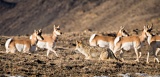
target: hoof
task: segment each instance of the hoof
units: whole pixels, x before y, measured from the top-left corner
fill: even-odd
[[[146,64],[149,64],[149,62],[146,62]]]
[[[139,59],[134,60],[137,62],[139,62]]]

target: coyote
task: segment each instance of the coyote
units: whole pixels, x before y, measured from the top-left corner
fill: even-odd
[[[98,58],[100,59],[98,60],[106,60],[110,58],[116,58],[114,59],[118,60],[114,55],[110,49],[108,47],[107,52],[104,48],[89,46],[88,44],[88,46],[83,43],[81,42],[83,41],[76,41],[76,46],[75,50],[77,50],[85,56],[85,59],[92,60]]]

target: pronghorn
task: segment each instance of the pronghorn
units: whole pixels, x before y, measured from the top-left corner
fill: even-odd
[[[116,44],[115,42],[115,47],[113,51],[114,55],[117,51],[121,50],[120,54],[120,56],[123,62],[124,60],[122,56],[123,56],[123,51],[122,50],[127,50],[125,51],[132,49],[132,47],[135,51],[136,55],[136,60],[135,61],[139,62],[139,59],[141,55],[141,51],[140,54],[139,52],[140,56],[138,56],[138,49],[140,48],[147,37],[146,33],[148,30],[148,29],[145,25],[142,33],[140,36],[134,36],[122,37]]]
[[[123,29],[125,28],[121,26],[119,31],[118,31],[116,39],[115,37],[107,36],[103,36],[95,34],[91,35],[90,40],[89,38],[89,42],[90,46],[97,46],[102,47],[106,47],[113,51],[114,47],[114,42],[115,38],[117,41],[123,36],[129,36],[129,34]]]
[[[60,31],[60,27],[58,26],[59,27],[55,27],[55,25],[53,26],[54,30],[52,35],[41,34],[43,35],[41,36],[45,39],[38,41],[37,46],[37,47],[42,48],[46,48],[47,50],[47,56],[48,56],[50,51],[54,52],[57,57],[58,57],[57,53],[56,52],[53,48],[55,47],[56,39],[57,41],[57,36],[62,34]]]
[[[154,59],[155,63],[157,61],[159,64],[159,60],[157,56],[157,55],[160,50],[160,36],[156,35],[152,35],[150,32],[146,32],[147,37],[148,35],[147,41],[151,48],[150,52],[149,50],[147,54],[147,58],[146,62],[149,63],[148,59],[149,61],[149,53],[152,51],[154,55]],[[152,27],[153,25],[148,29],[152,30]]]
[[[110,50],[109,47],[107,51],[103,48],[90,46],[89,45],[85,45],[82,41],[76,41],[76,46],[75,50],[77,50],[85,56],[85,59],[89,60],[93,60],[97,58],[100,60],[106,60],[112,57],[112,58],[116,58],[114,59],[118,60]]]
[[[34,33],[30,36],[30,40],[29,38],[10,38],[6,41],[5,45],[6,51],[6,53],[11,52],[11,53],[15,53],[16,50],[20,52],[27,53],[31,52],[29,51],[34,51],[36,46],[35,46],[38,40],[43,40],[43,37],[41,36],[42,32],[41,28],[39,31],[34,30]]]

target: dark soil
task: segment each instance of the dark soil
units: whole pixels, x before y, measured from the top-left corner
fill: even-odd
[[[15,54],[8,53],[5,53],[4,43],[8,37],[4,36],[1,36],[0,39],[1,48],[0,49],[0,76],[18,76],[16,75],[25,76],[38,76],[43,77],[47,76],[54,77],[69,77],[67,76],[74,77],[84,77],[103,76],[111,76],[109,77],[115,76],[119,76],[123,73],[125,75],[129,73],[129,76],[135,77],[140,76],[138,77],[149,76],[153,76],[157,75],[160,76],[160,64],[156,63],[153,62],[153,58],[152,54],[149,60],[151,64],[146,64],[146,53],[149,49],[147,44],[143,45],[145,46],[141,48],[142,53],[143,53],[139,63],[135,62],[136,57],[134,51],[135,50],[125,51],[124,56],[125,62],[119,62],[113,59],[108,60],[104,61],[96,60],[85,60],[83,55],[79,53],[75,52],[74,47],[75,49],[75,41],[78,40],[82,40],[87,44],[88,44],[88,40],[91,34],[95,33],[99,33],[97,32],[69,32],[67,33],[62,34],[64,35],[59,36],[55,49],[59,55],[59,57],[56,57],[54,53],[50,53],[48,58],[47,56],[46,58],[46,50],[44,49],[39,49],[38,51],[31,54],[23,53],[16,52]],[[160,55],[158,55],[159,60],[160,59]],[[137,73],[143,74],[145,75],[140,75]],[[106,34],[108,33],[103,33]]]

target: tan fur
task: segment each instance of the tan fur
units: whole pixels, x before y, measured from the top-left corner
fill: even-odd
[[[160,50],[160,36],[156,35],[152,35],[150,32],[146,32],[146,33],[148,37],[147,42],[148,40],[148,45],[149,43],[151,50],[150,48],[150,52],[149,50],[147,54],[147,58],[146,62],[149,63],[149,53],[152,52],[153,52],[154,56],[154,61],[156,62],[157,60],[158,64],[160,62],[157,55]]]
[[[95,37],[91,40],[92,36],[91,36],[89,41],[90,45],[90,46],[94,46],[105,47],[110,48],[113,52],[114,47],[114,43],[115,37],[108,36],[96,35],[95,33]],[[124,36],[129,36],[127,32],[126,34],[126,30],[125,32],[124,27],[121,26],[119,32],[118,30],[117,35],[116,39],[117,37],[120,38]],[[109,44],[108,45],[106,44],[107,45],[103,44],[106,46],[102,46],[104,45],[102,44],[97,43],[100,41],[103,41]]]
[[[36,44],[38,40],[43,40],[43,36],[42,38],[41,33],[42,33],[41,30],[37,31],[35,30],[33,34],[29,37],[32,37],[30,39],[28,38],[11,38],[6,41],[5,48],[6,46],[6,52],[9,53],[7,52],[15,53],[16,50],[20,52],[24,51],[22,52],[27,53],[25,52],[29,53],[30,50],[33,45],[37,45]],[[10,40],[8,43],[6,42],[9,40]],[[20,47],[16,45],[18,45],[22,46]]]
[[[76,41],[76,46],[75,50],[77,50],[85,56],[85,59],[93,60],[96,59],[103,60],[107,60],[109,58],[115,58],[117,61],[117,59],[112,52],[113,51],[107,51],[103,48],[98,47],[94,47],[88,46],[84,44],[80,41]]]
[[[47,56],[48,56],[50,51],[54,52],[58,58],[58,55],[54,49],[52,49],[56,46],[55,45],[58,35],[61,35],[62,33],[61,34],[59,26],[57,27],[54,26],[56,25],[53,26],[54,30],[53,33],[50,35],[44,34],[41,36],[45,39],[44,40],[38,41],[37,46],[37,47],[42,48],[46,48],[47,50]]]
[[[139,53],[140,55],[138,55],[138,50],[142,45],[142,44],[145,40],[147,38],[146,33],[148,29],[145,27],[144,28],[144,29],[141,35],[139,36],[134,36],[122,37],[120,41],[116,43],[113,53],[115,54],[117,51],[121,50],[120,55],[120,56],[122,60],[123,61],[124,61],[123,57],[123,53],[122,49],[125,50],[127,49],[128,50],[132,49],[132,46],[135,51],[137,59],[135,60],[139,62],[139,58],[141,57],[141,52]],[[127,44],[128,42],[128,46]]]

